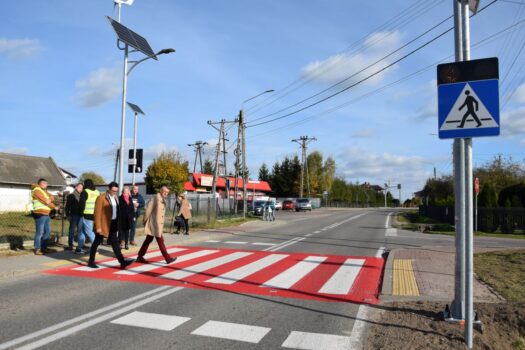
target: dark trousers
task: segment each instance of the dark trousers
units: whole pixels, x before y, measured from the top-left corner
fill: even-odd
[[[182,214],[181,216],[184,222],[184,226],[183,228],[185,231],[185,233],[189,233],[189,219],[186,219]]]
[[[108,237],[108,241],[111,245],[114,253],[118,261],[122,264],[124,263],[124,258],[121,252],[120,247],[119,241],[117,236],[118,228],[118,223],[116,219],[111,222],[110,232]],[[96,233],[94,242],[92,243],[90,251],[89,263],[95,263],[95,256],[97,252],[98,247],[102,242],[105,237]]]
[[[134,219],[131,226],[129,238],[130,242],[133,242],[135,240],[135,236],[136,228],[138,218],[139,217],[135,218]]]
[[[139,251],[138,256],[139,258],[143,258],[147,251],[150,244],[153,240],[154,237],[150,235],[146,235],[146,237]],[[167,261],[171,258],[166,249],[163,237],[155,237],[156,240],[160,250],[162,254],[166,261]]]
[[[127,229],[125,230],[120,230],[118,234],[120,242],[124,241],[126,245],[129,243],[130,231],[131,230]]]

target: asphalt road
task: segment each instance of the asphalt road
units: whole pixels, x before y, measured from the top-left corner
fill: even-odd
[[[276,349],[280,348],[323,349],[358,348],[363,322],[358,320],[365,316],[361,304],[319,301],[308,298],[286,298],[278,296],[193,288],[184,286],[178,287],[102,279],[43,274],[0,283],[0,349],[143,349]],[[216,231],[219,239],[190,244],[188,250],[197,247],[209,250],[263,251],[274,254],[281,253],[360,257],[380,257],[383,250],[406,247],[453,244],[453,237],[418,235],[408,235],[387,228],[389,211],[357,209],[353,210],[320,210],[309,213],[278,213],[278,221],[271,223],[259,222],[232,229]],[[501,240],[485,239],[475,243],[487,246],[504,246],[510,243]]]

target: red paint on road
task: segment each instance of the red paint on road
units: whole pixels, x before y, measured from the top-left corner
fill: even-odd
[[[214,249],[215,253],[181,262],[176,262],[168,266],[158,266],[151,270],[130,275],[118,274],[119,268],[109,267],[86,271],[78,270],[79,265],[75,265],[46,271],[46,273],[70,276],[113,280],[140,283],[177,286],[210,290],[219,290],[229,292],[291,298],[336,302],[349,302],[375,304],[379,302],[378,297],[384,262],[382,258],[358,256],[347,256],[257,251],[221,249]],[[323,286],[334,274],[348,258],[365,259],[364,263],[347,294],[328,294],[319,292]],[[285,289],[262,287],[261,285],[300,262],[309,256],[324,256],[328,258],[289,288]],[[256,261],[272,254],[287,255],[287,257],[231,284],[210,283],[209,280],[213,278]],[[231,254],[236,252],[248,252],[252,254],[241,258],[177,280],[162,278],[165,274],[180,270],[192,271],[192,267],[198,264]],[[187,247],[177,247],[185,249],[170,255],[180,257],[192,253],[213,248]],[[148,260],[163,263],[161,256]],[[133,269],[144,264],[134,263],[128,269]],[[114,258],[96,262],[100,265],[104,262],[114,261]]]

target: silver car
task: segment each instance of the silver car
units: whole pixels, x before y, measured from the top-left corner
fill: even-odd
[[[312,209],[312,205],[309,199],[305,198],[299,198],[296,200],[295,209],[297,211],[307,211],[305,210],[311,211]]]

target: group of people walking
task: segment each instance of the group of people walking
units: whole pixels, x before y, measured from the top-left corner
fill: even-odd
[[[93,230],[95,207],[96,201],[100,193],[95,187],[92,180],[87,179],[84,184],[80,183],[75,186],[75,190],[67,196],[66,209],[66,216],[70,223],[68,235],[68,249],[73,250],[73,244],[76,233],[78,243],[74,253],[81,254],[88,253],[83,248],[87,237],[93,243],[95,238],[95,231]],[[145,207],[145,203],[144,199],[140,193],[137,186],[132,186],[132,192],[126,185],[118,199],[119,210],[118,225],[118,232],[117,241],[120,245],[122,249],[129,249],[129,245],[136,245],[135,238],[136,227],[137,221],[141,214],[141,210]]]
[[[167,186],[162,186],[159,192],[146,204],[143,197],[138,193],[138,187],[134,186],[131,192],[128,187],[124,187],[122,194],[118,196],[118,185],[115,181],[109,184],[106,192],[100,193],[95,187],[91,180],[87,180],[83,183],[76,184],[74,192],[67,196],[66,214],[70,223],[68,238],[68,249],[73,250],[74,239],[76,231],[78,244],[75,253],[84,254],[89,252],[83,250],[86,238],[91,241],[88,264],[92,268],[97,268],[95,257],[99,246],[106,238],[123,270],[132,263],[134,259],[125,259],[122,254],[121,249],[129,249],[129,245],[136,245],[135,236],[137,221],[141,214],[141,209],[146,208],[143,220],[146,237],[138,253],[137,262],[144,263],[149,263],[144,257],[154,237],[167,264],[174,262],[177,258],[172,258],[167,251],[163,236],[167,199],[170,191]],[[47,190],[47,183],[46,179],[40,179],[32,189],[33,213],[36,227],[34,247],[36,255],[41,255],[48,252],[48,243],[51,231],[50,216],[53,210],[58,210],[59,206],[53,204],[54,198]],[[185,195],[183,194],[177,197],[179,208],[178,215],[182,220],[186,235],[190,233],[188,221],[191,217],[191,206]]]

